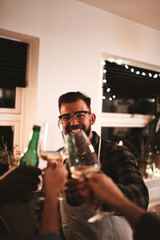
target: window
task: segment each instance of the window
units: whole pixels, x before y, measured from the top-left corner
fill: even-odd
[[[6,38],[8,42],[13,41],[19,42],[23,46],[28,46],[29,48],[27,59],[28,59],[26,77],[23,82],[19,85],[11,85],[11,87],[7,87],[6,85],[0,86],[0,135],[6,135],[4,141],[8,142],[9,148],[13,148],[13,146],[17,145],[19,151],[23,152],[28,143],[29,135],[36,118],[36,107],[37,85],[38,59],[39,39],[34,37],[18,33],[11,32],[0,28],[0,34],[1,38],[5,39]],[[13,71],[17,74],[13,81],[17,84],[24,74],[24,69],[21,68],[21,72],[17,72],[15,71],[16,67],[13,65],[11,68],[11,75],[13,75]],[[0,70],[0,79],[5,79],[4,84],[6,84],[6,79],[10,78],[10,76],[4,76],[4,73]],[[3,81],[0,81],[1,85]],[[15,61],[12,62],[15,64]]]
[[[145,133],[144,128],[150,119],[152,119],[155,113],[160,110],[159,106],[160,106],[159,102],[160,92],[159,94],[160,84],[160,74],[157,67],[152,66],[142,63],[124,59],[120,59],[114,56],[103,56],[102,77],[102,104],[101,127],[101,134],[103,138],[112,140],[118,142],[123,139],[124,144],[133,149],[130,144],[131,142],[137,149],[138,139],[136,138],[145,137]],[[133,152],[135,155],[135,148]]]
[[[150,115],[155,114],[157,107],[157,102],[159,94],[160,84],[160,73],[155,71],[142,68],[136,67],[126,64],[119,64],[115,62],[105,61],[103,72],[103,112],[117,112],[121,113],[142,114],[148,114]]]

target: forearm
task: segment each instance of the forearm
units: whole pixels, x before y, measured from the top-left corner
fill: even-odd
[[[112,189],[112,195],[111,193],[109,197],[108,194],[108,192],[104,193],[104,197],[105,201],[104,202],[109,205],[112,209],[116,210],[117,212],[125,217],[133,228],[134,228],[140,218],[145,212],[145,210],[144,210],[135,204],[130,201],[127,197],[125,197],[123,193],[118,190],[119,191],[115,190],[115,192],[113,188]]]
[[[54,197],[51,197],[47,196],[45,200],[43,212],[42,217],[40,231],[40,233],[48,233],[48,232],[57,234],[58,235],[59,235],[58,218],[58,209],[57,211],[58,205],[58,198],[56,194]]]
[[[125,198],[121,200],[117,200],[117,206],[115,206],[115,207],[119,213],[123,215],[128,221],[133,228],[135,228],[136,225],[139,220],[145,212],[145,210],[144,210],[126,198]]]

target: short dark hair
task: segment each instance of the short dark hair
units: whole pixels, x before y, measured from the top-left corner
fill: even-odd
[[[60,96],[58,101],[59,111],[61,106],[64,103],[71,103],[81,99],[82,100],[86,103],[87,107],[91,110],[90,106],[91,102],[90,96],[89,98],[87,95],[86,95],[78,91],[76,92],[68,92]]]

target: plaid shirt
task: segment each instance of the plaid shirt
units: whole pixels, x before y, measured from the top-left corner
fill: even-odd
[[[140,206],[145,209],[147,209],[149,201],[148,189],[147,188],[144,183],[142,176],[138,168],[137,163],[135,158],[132,154],[128,149],[128,148],[124,146],[120,146],[116,143],[107,140],[101,139],[101,149],[100,153],[101,169],[104,173],[111,177],[125,195],[133,202],[134,202]],[[100,138],[97,133],[93,131],[92,145],[93,145],[97,154],[98,154],[98,152],[99,142]]]

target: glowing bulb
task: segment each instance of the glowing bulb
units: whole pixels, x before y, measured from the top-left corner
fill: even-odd
[[[109,100],[112,101],[112,97],[109,97]]]
[[[152,73],[149,73],[149,77],[152,77]]]
[[[105,69],[104,68],[103,73],[106,73],[108,71]]]
[[[129,66],[127,65],[124,66],[126,67],[124,68],[129,69]]]
[[[139,75],[140,73],[140,71],[136,71],[136,74]]]
[[[103,79],[103,83],[106,83],[108,81],[105,79]]]
[[[105,100],[107,98],[104,96],[102,96],[102,99]]]
[[[145,76],[147,74],[144,72],[142,72],[142,75]]]
[[[134,68],[131,68],[131,72],[134,72]]]
[[[102,64],[103,66],[107,64],[106,63],[105,61],[102,61]]]
[[[158,76],[158,74],[156,74],[155,73],[154,78],[157,78]]]
[[[112,90],[109,88],[108,87],[106,91],[109,92]]]
[[[120,146],[124,145],[123,144],[123,141],[120,140],[118,144]]]
[[[114,95],[111,97],[116,98],[116,96]]]

